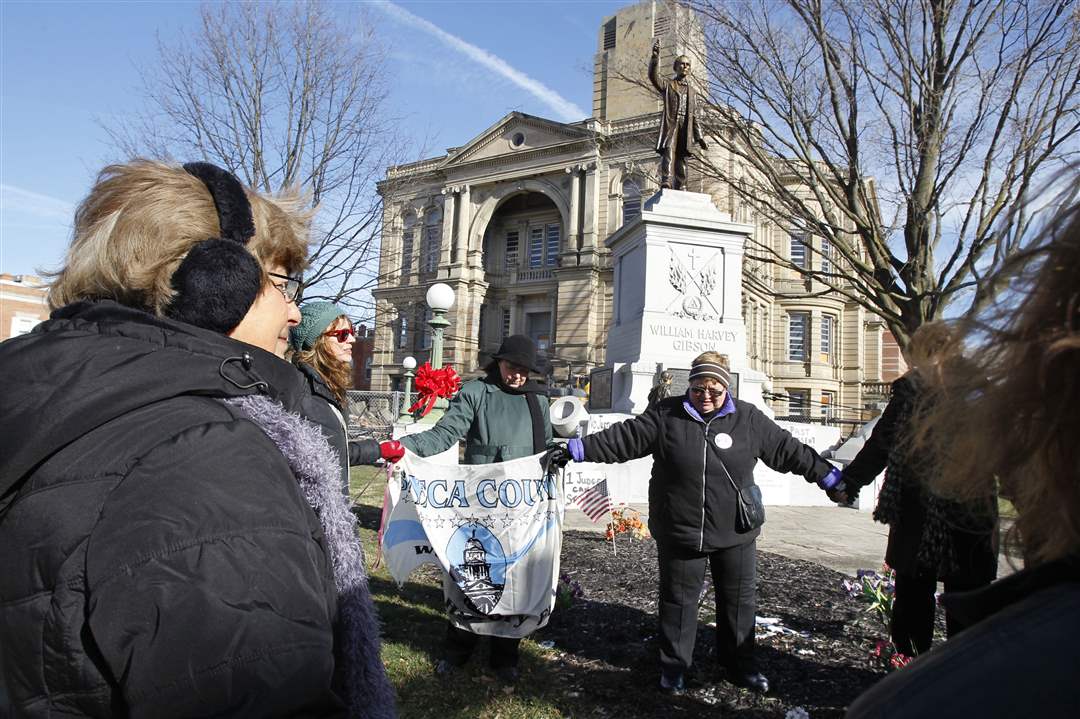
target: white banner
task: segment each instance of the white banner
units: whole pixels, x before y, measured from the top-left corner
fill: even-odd
[[[392,577],[401,585],[416,567],[429,561],[444,569],[444,588],[450,620],[455,626],[478,634],[521,638],[546,624],[554,604],[561,548],[561,533],[565,504],[558,479],[545,477],[538,455],[502,463],[482,465],[442,465],[408,454],[391,469],[385,502],[381,538],[382,552]]]

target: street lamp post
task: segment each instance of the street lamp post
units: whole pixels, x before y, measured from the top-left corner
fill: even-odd
[[[445,315],[453,305],[455,300],[455,293],[451,287],[443,283],[436,283],[429,288],[426,294],[426,301],[432,312],[432,317],[428,323],[432,331],[432,352],[430,362],[432,369],[440,369],[443,365],[443,330],[451,324]],[[437,422],[443,415],[448,405],[448,399],[439,397],[430,412],[419,420],[419,422],[429,424]]]
[[[404,396],[398,420],[399,424],[410,424],[415,421],[408,410],[410,403],[410,398],[412,387],[412,382],[414,375],[413,371],[417,365],[415,358],[411,356],[406,356],[401,364],[405,370],[405,375]]]

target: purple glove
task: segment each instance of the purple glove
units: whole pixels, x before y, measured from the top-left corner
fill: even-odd
[[[817,484],[822,489],[827,491],[830,490],[839,489],[838,485],[842,484],[842,474],[840,469],[834,467],[825,476],[818,480]]]
[[[567,447],[574,462],[583,462],[585,459],[585,454],[583,444],[580,438],[574,438],[568,440]]]

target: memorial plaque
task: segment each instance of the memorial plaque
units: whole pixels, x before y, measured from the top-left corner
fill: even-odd
[[[589,406],[590,411],[610,409],[612,400],[612,379],[613,369],[609,367],[593,369],[590,373]]]

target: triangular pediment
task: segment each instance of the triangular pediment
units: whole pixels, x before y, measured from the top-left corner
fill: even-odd
[[[566,124],[518,112],[511,112],[467,144],[451,152],[442,165],[443,169],[478,161],[501,157],[509,158],[533,150],[571,144],[592,137],[594,133],[579,124]]]

